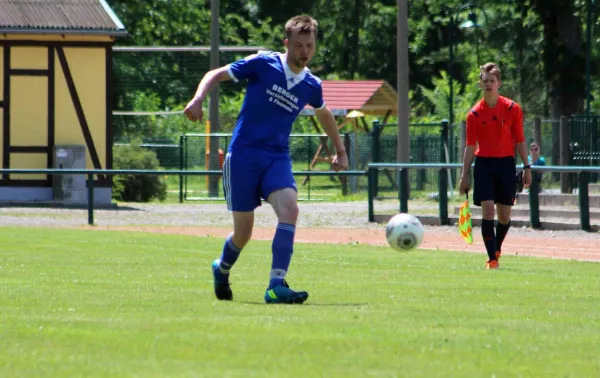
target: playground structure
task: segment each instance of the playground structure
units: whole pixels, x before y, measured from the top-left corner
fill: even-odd
[[[349,124],[355,136],[360,132],[371,132],[364,116],[368,115],[382,117],[383,123],[387,123],[388,118],[393,114],[397,114],[397,93],[390,84],[382,80],[367,80],[357,81],[349,80],[329,81],[322,81],[324,102],[332,112],[337,122],[339,131]],[[328,147],[328,138],[323,135],[310,163],[309,170],[314,170],[316,164],[320,162],[332,163],[335,152]],[[324,134],[315,118],[315,110],[308,106],[301,111],[300,115],[310,117],[311,122],[317,134]],[[345,146],[348,151],[348,155],[358,156],[358,145],[354,142],[354,151],[350,151],[350,145]],[[347,176],[339,176],[343,188],[347,186]],[[301,184],[305,185],[310,180],[310,176],[306,176]]]

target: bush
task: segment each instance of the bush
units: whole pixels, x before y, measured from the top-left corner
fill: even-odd
[[[154,199],[164,201],[167,196],[167,184],[160,175],[115,175],[113,182],[113,199],[126,202],[148,202]],[[160,168],[158,160],[154,152],[135,145],[120,145],[113,148],[113,165],[114,169],[123,169],[156,170]]]

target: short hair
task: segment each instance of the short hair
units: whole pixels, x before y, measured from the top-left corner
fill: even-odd
[[[480,67],[480,80],[482,80],[484,74],[490,74],[495,75],[498,81],[501,81],[501,74],[500,70],[497,65],[498,64],[492,63],[487,63],[481,66]]]
[[[292,36],[293,32],[297,32],[299,34],[314,34],[315,38],[317,37],[318,24],[316,20],[310,16],[306,15],[298,15],[288,20],[285,25],[285,30],[286,38],[288,39]]]

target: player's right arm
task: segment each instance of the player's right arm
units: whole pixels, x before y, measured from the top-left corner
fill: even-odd
[[[202,104],[210,91],[220,82],[228,80],[233,80],[236,82],[245,79],[252,80],[256,78],[264,65],[263,64],[266,58],[262,51],[230,64],[208,72],[201,81],[194,97],[185,108],[184,113],[190,121],[202,120]]]
[[[228,66],[224,66],[206,73],[199,84],[194,97],[187,105],[184,111],[184,115],[191,121],[201,121],[203,114],[202,105],[209,92],[218,84],[224,81],[231,80],[230,74],[228,72]]]
[[[467,116],[466,127],[466,144],[463,159],[463,164],[461,177],[460,184],[460,193],[462,194],[467,192],[470,188],[469,181],[469,175],[470,169],[474,159],[477,141],[476,122],[477,122],[475,114],[470,111]]]

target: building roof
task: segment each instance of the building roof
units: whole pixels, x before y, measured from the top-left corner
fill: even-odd
[[[330,81],[324,80],[322,83],[324,100],[329,109],[336,115],[346,115],[348,111],[357,110],[365,114],[374,115],[384,115],[388,113],[397,113],[397,93],[391,85],[383,80],[340,80]],[[302,114],[311,116],[313,112],[312,108],[304,109]]]
[[[6,33],[67,34],[92,34],[122,36],[127,34],[123,25],[105,0],[0,0],[0,33]]]

